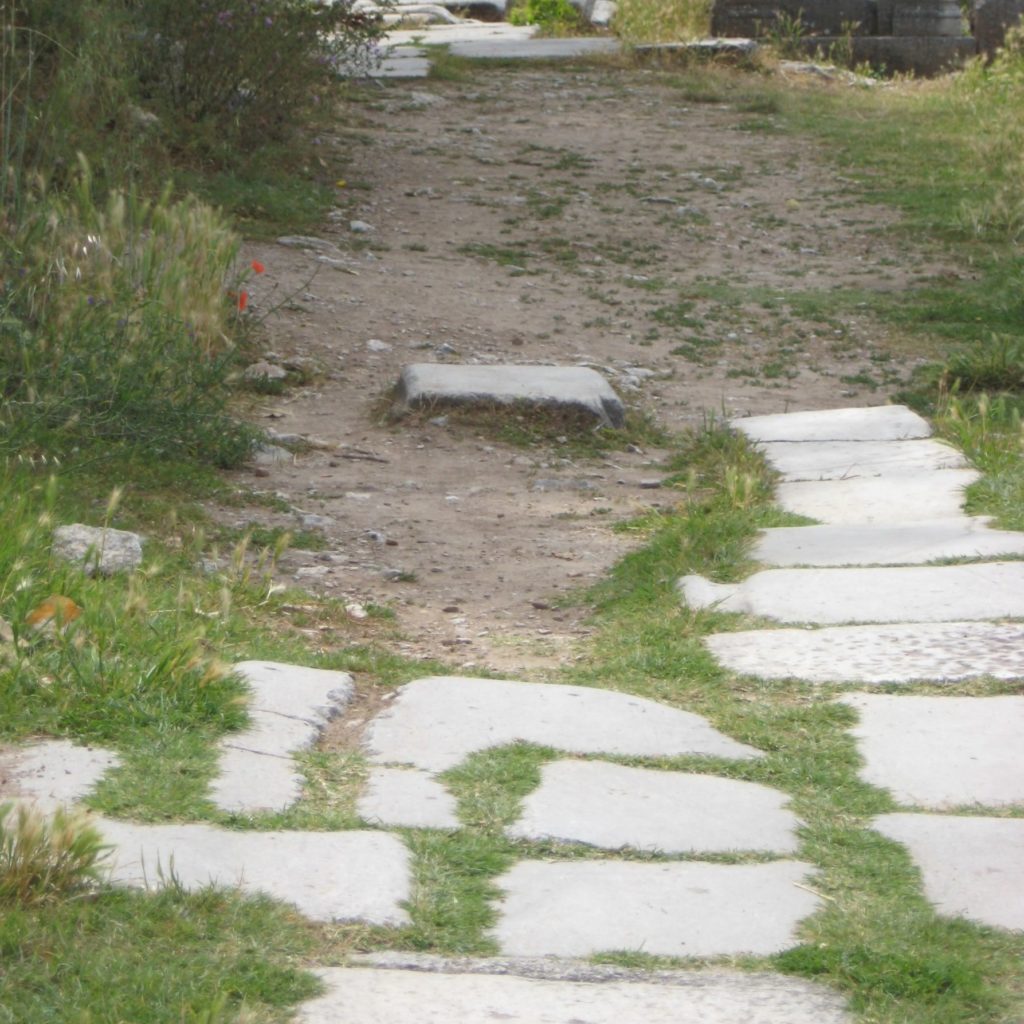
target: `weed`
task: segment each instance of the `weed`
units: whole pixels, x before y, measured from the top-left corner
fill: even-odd
[[[613,24],[614,31],[627,43],[643,43],[684,41],[708,35],[710,28],[711,0],[621,0]]]
[[[75,814],[59,807],[49,819],[38,809],[28,804],[0,804],[0,905],[22,907],[65,898],[96,884],[101,878],[102,864],[107,852],[100,835],[83,814]]]

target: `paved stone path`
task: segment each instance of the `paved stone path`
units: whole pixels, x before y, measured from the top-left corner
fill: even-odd
[[[171,873],[186,888],[214,883],[270,893],[317,921],[361,921],[388,928],[407,924],[414,888],[411,855],[398,828],[460,830],[459,806],[444,774],[482,752],[522,742],[556,751],[505,833],[522,846],[522,857],[494,882],[496,921],[490,933],[506,960],[446,960],[401,954],[320,972],[327,992],[299,1009],[298,1020],[310,1024],[503,1019],[527,1021],[697,1020],[713,1024],[839,1024],[848,1020],[842,1000],[821,986],[772,974],[632,972],[581,965],[572,958],[617,950],[681,957],[769,955],[800,944],[802,922],[821,908],[813,864],[798,859],[800,825],[781,791],[716,774],[720,761],[748,762],[764,755],[692,713],[616,691],[505,680],[433,676],[404,685],[364,729],[370,778],[357,804],[365,828],[334,832],[231,830],[207,823],[143,824],[95,818],[114,851],[112,881],[133,886],[161,885]],[[754,676],[859,684],[1024,676],[1024,625],[989,620],[1024,614],[1022,561],[922,567],[924,553],[951,550],[989,560],[1020,551],[1020,538],[949,508],[941,518],[928,515],[925,495],[960,495],[966,472],[959,457],[927,438],[928,425],[905,409],[889,407],[749,419],[736,424],[792,473],[818,472],[822,479],[779,484],[819,487],[820,507],[843,510],[823,526],[769,530],[757,550],[776,553],[776,564],[824,567],[771,569],[727,588],[693,577],[679,587],[686,600],[804,622],[861,622],[818,629],[763,629],[710,636],[707,645],[728,669]],[[879,816],[870,827],[906,847],[938,912],[1003,928],[1024,929],[1024,819],[1003,816],[1024,802],[1020,741],[1024,726],[1024,697],[954,697],[852,692],[838,697],[858,713],[851,731],[863,757],[862,779],[889,791],[904,811]],[[294,757],[353,696],[347,675],[267,662],[246,662],[235,667],[250,688],[250,728],[225,739],[210,801],[223,812],[242,816],[286,808],[302,795]],[[45,805],[83,800],[118,758],[55,741],[27,748],[0,768],[19,796]],[[922,511],[920,523],[910,518],[914,502],[882,502],[866,490],[867,517],[851,486],[881,480],[892,499],[912,483]],[[705,758],[707,770],[672,771],[615,760],[676,757]],[[539,858],[530,842],[567,844],[567,856]],[[876,519],[888,506],[894,519]]]

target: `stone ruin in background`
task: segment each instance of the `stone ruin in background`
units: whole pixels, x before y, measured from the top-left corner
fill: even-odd
[[[1002,43],[1007,28],[1017,24],[1024,13],[1024,0],[974,0],[969,17],[965,17],[958,0],[714,0],[711,29],[713,37],[779,37],[797,42],[811,55],[850,46],[854,63],[864,62],[894,72],[910,72],[927,75],[941,72],[980,52],[991,56]]]

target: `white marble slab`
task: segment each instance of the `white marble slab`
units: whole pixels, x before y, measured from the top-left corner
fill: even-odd
[[[730,426],[742,432],[753,441],[771,442],[778,441],[887,441],[929,437],[933,431],[925,420],[904,406],[879,406],[807,411],[739,418],[730,421]]]

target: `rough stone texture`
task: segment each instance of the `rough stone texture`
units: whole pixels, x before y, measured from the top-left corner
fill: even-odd
[[[345,673],[270,662],[241,662],[234,668],[250,687],[249,728],[222,739],[219,773],[211,785],[211,796],[217,806],[228,812],[247,813],[282,810],[301,797],[302,778],[296,769],[292,754],[313,744],[326,723],[348,703],[354,690],[351,676]]]
[[[424,363],[409,365],[403,368],[395,393],[395,410],[421,406],[468,405],[510,405],[520,402],[536,406],[583,411],[609,426],[620,427],[624,421],[624,407],[606,380],[596,371],[586,367],[512,365],[461,365]],[[560,42],[564,40],[552,39],[541,42]]]
[[[410,896],[409,856],[405,847],[397,837],[377,832],[237,832],[201,824],[169,825],[141,825],[99,818],[95,823],[106,840],[114,845],[112,878],[115,882],[134,887],[156,887],[172,875],[188,890],[211,884],[239,888],[248,893],[262,892],[294,905],[307,916],[318,921],[360,921],[393,927],[409,922],[401,903]]]
[[[634,950],[665,956],[770,955],[797,943],[797,923],[817,909],[819,899],[800,884],[807,883],[813,866],[792,860],[750,865],[665,862],[657,863],[602,861],[537,862],[523,860],[495,882],[505,893],[494,934],[503,953],[518,955],[586,956],[604,951]]]
[[[939,810],[972,805],[995,807],[1024,804],[1024,759],[1021,755],[1024,736],[1024,696],[974,697],[937,697],[871,694],[851,694],[842,699],[859,712],[859,724],[851,730],[864,761],[859,776],[868,783],[889,790],[899,803]]]
[[[566,58],[592,54],[619,53],[622,45],[616,39],[605,37],[581,37],[577,38],[546,38],[517,41],[495,40],[479,40],[456,42],[451,45],[450,53],[458,57],[476,59],[494,58],[509,59],[545,59]]]
[[[917,680],[954,681],[987,675],[1002,679],[1024,678],[1024,625],[952,622],[836,627],[815,630],[799,629],[759,630],[709,635],[705,642],[719,661],[731,671],[772,679],[793,678],[822,683],[854,682],[863,684],[904,683]]]
[[[653,980],[602,978],[600,968],[592,968],[596,980],[582,981],[517,976],[487,971],[462,970],[451,973],[427,970],[362,967],[320,968],[316,972],[326,988],[325,994],[300,1006],[295,1024],[442,1024],[505,1021],[511,1024],[614,1024],[638,1021],[652,1024],[844,1024],[849,1020],[842,997],[819,985],[770,973],[710,972],[659,972]]]
[[[972,17],[976,44],[978,52],[991,56],[1003,45],[1006,29],[1019,24],[1024,13],[1024,0],[975,0]]]
[[[890,524],[954,518],[962,513],[963,490],[981,476],[975,469],[962,469],[903,476],[898,479],[881,478],[783,483],[776,488],[776,501],[788,511],[827,523],[850,525],[876,523]]]
[[[442,829],[456,829],[460,827],[455,799],[437,779],[427,773],[413,769],[406,769],[378,767],[371,771],[365,792],[358,800],[357,807],[360,817],[368,822],[385,826]]]
[[[991,558],[1013,554],[1024,554],[1024,532],[994,530],[987,527],[988,517],[960,517],[952,519],[890,525],[880,524],[847,526],[830,525],[768,529],[762,532],[752,552],[757,561],[776,566],[831,566],[919,564],[943,558]]]
[[[905,845],[922,873],[925,895],[944,916],[963,916],[982,924],[1014,930],[1024,930],[1024,819],[1014,819],[918,814],[889,814],[875,819],[873,827],[887,837]]]
[[[107,772],[121,764],[117,753],[103,749],[78,746],[67,740],[51,739],[27,746],[12,748],[0,753],[0,803],[9,798],[27,799],[46,812],[51,812],[61,806],[79,803],[86,797]]]
[[[975,53],[975,42],[972,36],[904,35],[900,36],[853,36],[852,41],[852,58],[856,65],[863,63],[892,72],[930,76],[950,71],[973,57]],[[829,48],[836,45],[846,45],[846,37],[836,36],[802,40],[804,48],[808,53],[828,53]]]
[[[373,763],[405,763],[437,773],[460,764],[470,753],[520,741],[554,747],[574,753],[601,753],[644,756],[677,756],[688,754],[745,759],[761,756],[759,751],[728,738],[710,726],[704,718],[639,697],[602,689],[462,677],[436,677],[417,680],[402,687],[389,708],[368,725],[366,741]]]
[[[865,442],[824,441],[820,442],[780,442],[758,443],[772,465],[782,474],[785,481],[845,480],[860,477],[897,477],[940,470],[966,468],[968,464],[961,453],[939,441],[924,439],[907,441]]]
[[[797,441],[885,441],[919,439],[931,436],[931,428],[924,419],[904,406],[879,406],[871,407],[799,412],[732,419],[729,424],[755,442]]]
[[[52,549],[53,556],[78,565],[88,575],[111,575],[118,572],[135,570],[142,562],[142,538],[136,533],[108,528],[100,528],[79,524],[72,524],[55,528]]]
[[[699,576],[684,576],[678,587],[689,606],[752,614],[780,621],[829,624],[903,622],[910,619],[922,622],[967,621],[1024,616],[1024,562],[996,562],[935,567],[816,569],[776,569],[757,573],[739,584],[715,584]]]
[[[425,78],[429,75],[430,67],[430,62],[425,50],[412,47],[401,47],[393,50],[383,59],[379,65],[371,69],[367,77],[376,78]]]
[[[858,32],[871,33],[876,32],[877,22],[874,7],[868,0],[716,0],[712,10],[711,34],[717,36],[752,36],[768,34],[782,15],[791,19],[799,19],[804,31],[816,34],[836,35],[842,33],[846,23],[856,23]]]
[[[408,30],[391,30],[384,38],[381,45],[400,46],[415,44],[418,40],[427,41],[431,44],[443,44],[484,39],[517,41],[530,38],[535,35],[538,29],[537,25],[514,26],[506,22],[487,22],[477,23],[461,20],[458,24],[448,25],[434,25]]]
[[[602,762],[565,760],[543,766],[541,786],[524,800],[522,817],[505,831],[513,838],[562,840],[611,849],[626,847],[666,853],[748,851],[791,853],[799,848],[795,832],[800,822],[786,807],[788,795],[762,785],[712,776],[637,768]]]

